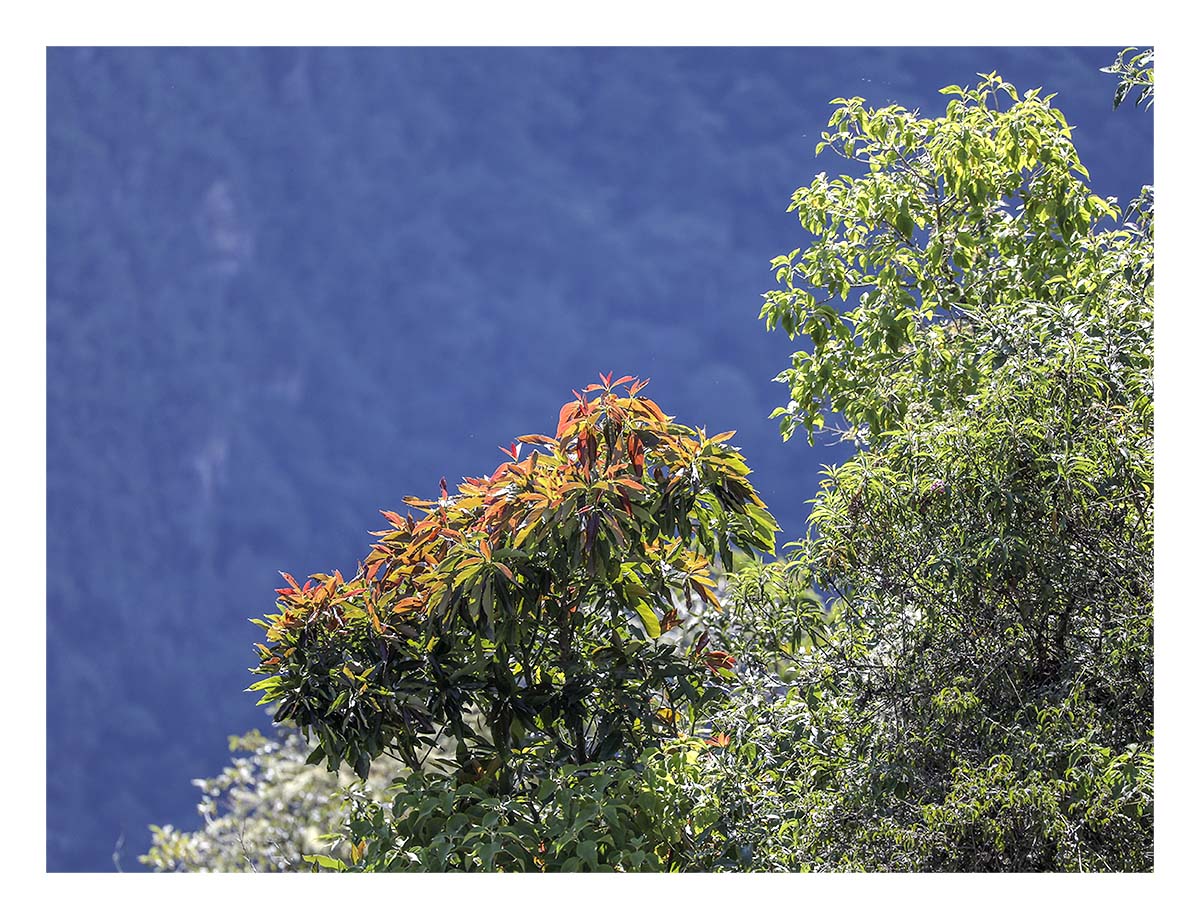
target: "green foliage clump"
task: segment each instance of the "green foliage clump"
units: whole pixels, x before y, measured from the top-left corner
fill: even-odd
[[[811,350],[798,352],[777,379],[790,387],[790,402],[776,411],[785,438],[804,425],[812,436],[832,411],[875,437],[899,425],[915,402],[937,412],[964,405],[985,371],[986,348],[956,345],[954,337],[991,323],[996,312],[1028,302],[1078,301],[1102,295],[1112,236],[1091,233],[1100,218],[1118,216],[1113,202],[1091,194],[1064,115],[1036,90],[1021,95],[993,73],[975,88],[948,87],[941,91],[951,96],[944,118],[924,118],[897,105],[870,110],[861,98],[840,99],[817,151],[827,147],[859,165],[860,177],[820,175],[795,193],[790,206],[814,241],[772,261],[781,288],[766,294],[761,314],[768,326],[811,338]]]
[[[810,518],[810,533],[776,571],[743,571],[729,618],[764,622],[774,645],[731,645],[782,696],[770,705],[738,699],[727,717],[755,789],[741,801],[773,801],[779,830],[754,853],[756,864],[786,868],[897,870],[1148,870],[1153,865],[1153,347],[1152,196],[1148,190],[1111,229],[1098,225],[1116,209],[1088,192],[1062,116],[1033,92],[1022,97],[993,74],[972,91],[958,89],[944,119],[922,120],[894,106],[878,111],[844,100],[826,142],[866,165],[865,176],[818,183],[797,193],[794,204],[816,239],[808,251],[782,259],[783,290],[768,297],[767,318],[810,333],[813,344],[783,377],[794,393],[784,424],[819,428],[830,409],[843,415],[861,450],[827,475]],[[833,317],[811,291],[834,278],[836,295],[859,290],[857,304]],[[751,807],[726,835],[762,832],[762,808]]]
[[[716,801],[695,784],[707,747],[699,741],[682,739],[646,753],[630,768],[611,761],[580,765],[566,764],[547,774],[537,786],[505,793],[486,786],[458,783],[450,776],[415,773],[396,787],[390,804],[384,805],[364,794],[352,794],[342,839],[348,860],[312,855],[308,861],[340,871],[495,871],[510,872],[607,871],[670,871],[694,865],[706,829],[716,821]]]

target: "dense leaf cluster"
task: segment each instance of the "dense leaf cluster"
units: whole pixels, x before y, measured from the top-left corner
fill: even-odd
[[[897,105],[870,110],[861,98],[840,99],[820,144],[858,164],[864,175],[829,177],[824,172],[794,194],[791,207],[814,242],[773,260],[780,289],[767,293],[761,313],[768,326],[811,338],[811,350],[798,352],[777,379],[790,387],[790,402],[776,410],[785,438],[802,425],[811,432],[823,426],[830,410],[875,436],[899,424],[913,402],[926,402],[934,412],[957,405],[976,388],[985,349],[954,346],[953,337],[992,317],[995,310],[1029,301],[1050,302],[1096,295],[1108,274],[1100,267],[1112,240],[1090,234],[1100,217],[1116,217],[1114,203],[1091,194],[1064,115],[1036,90],[1021,95],[993,73],[975,88],[946,87],[951,98],[943,118],[924,118]]]
[[[395,787],[390,807],[384,807],[366,793],[351,793],[343,838],[350,848],[347,860],[312,855],[308,861],[334,870],[385,871],[664,871],[690,866],[703,848],[704,832],[716,822],[718,804],[714,796],[685,779],[696,774],[709,748],[699,741],[682,739],[645,752],[629,767],[612,761],[557,767],[533,787],[504,793],[483,785],[457,783],[450,777],[416,773]]]
[[[463,778],[509,790],[537,781],[549,764],[582,764],[619,757],[627,761],[697,720],[701,708],[721,693],[718,684],[732,678],[732,657],[700,635],[684,644],[667,634],[681,623],[675,597],[718,603],[709,559],[731,559],[734,548],[772,550],[776,525],[747,481],[749,470],[725,433],[714,436],[672,422],[653,401],[641,395],[642,381],[607,376],[562,407],[555,436],[528,434],[506,449],[507,459],[488,477],[466,479],[454,495],[445,485],[438,500],[407,499],[421,518],[384,512],[389,524],[353,579],[323,574],[279,590],[279,612],[259,621],[268,639],[259,646],[262,700],[280,704],[276,716],[315,734],[320,743],[313,761],[327,755],[332,769],[345,759],[364,775],[373,759],[388,753],[412,770],[457,771]],[[450,753],[437,746],[443,737],[452,739]],[[523,443],[535,448],[520,460]]]
[[[788,417],[813,429],[823,422],[822,394],[853,424],[862,449],[828,474],[810,516],[810,531],[785,564],[743,571],[726,619],[731,647],[759,672],[759,698],[738,697],[728,716],[746,785],[728,784],[729,839],[760,837],[754,858],[762,867],[895,870],[1147,870],[1153,865],[1153,281],[1152,196],[1149,190],[1108,230],[1095,221],[1115,212],[1069,174],[1080,171],[1064,121],[1033,93],[1019,98],[994,75],[950,105],[946,117],[923,125],[898,108],[870,111],[851,99],[834,116],[834,147],[869,164],[866,176],[840,180],[837,206],[858,201],[834,226],[814,187],[797,193],[797,206],[817,241],[779,275],[787,287],[768,302],[807,329],[828,328],[825,307],[793,282],[820,283],[831,262],[857,266],[887,262],[877,274],[851,269],[862,294],[827,338],[818,333],[786,379],[804,398]],[[1014,147],[1019,129],[1039,134],[1033,158]],[[889,334],[879,331],[901,302],[909,305]],[[1015,101],[1003,116],[991,106],[1001,93]],[[966,158],[938,152],[950,137]],[[757,634],[736,638],[747,621]],[[910,131],[927,147],[916,152]]]

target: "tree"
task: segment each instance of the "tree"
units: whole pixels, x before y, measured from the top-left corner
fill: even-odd
[[[391,755],[415,776],[433,773],[454,798],[453,787],[471,784],[482,795],[515,796],[526,802],[576,768],[606,762],[645,769],[644,755],[702,723],[703,710],[723,695],[735,659],[692,630],[685,632],[677,598],[718,605],[710,564],[718,557],[731,566],[735,549],[773,551],[776,523],[748,483],[749,469],[725,432],[714,436],[675,423],[641,393],[645,382],[608,374],[561,407],[556,434],[518,437],[490,477],[466,479],[453,495],[443,479],[440,499],[405,499],[422,517],[383,512],[389,523],[351,581],[339,574],[315,575],[303,586],[286,574],[276,613],[260,621],[268,640],[259,646],[262,701],[277,703],[276,720],[293,722],[320,743],[310,761],[349,762],[362,777],[377,757]],[[370,852],[388,864],[401,864],[376,846]],[[522,445],[535,448],[521,460]]]
[[[791,337],[800,332],[812,338],[812,351],[794,354],[792,366],[777,377],[791,388],[791,402],[777,410],[785,438],[801,425],[810,432],[823,426],[829,409],[875,437],[901,423],[914,402],[936,412],[963,406],[979,382],[985,360],[1000,316],[1026,302],[1079,301],[1101,293],[1111,274],[1109,255],[1118,236],[1090,232],[1101,218],[1118,216],[1113,203],[1090,193],[1065,117],[1035,90],[1020,98],[1014,88],[993,74],[973,90],[951,85],[941,91],[951,97],[945,118],[925,119],[896,105],[868,110],[862,98],[840,99],[817,151],[829,147],[865,170],[860,177],[818,175],[809,186],[796,190],[791,205],[814,243],[772,260],[782,288],[767,294],[761,314],[770,329],[780,325]],[[850,304],[843,312],[835,304],[837,299]]]
[[[743,574],[729,618],[765,621],[767,634],[800,636],[768,645],[733,629],[729,646],[775,691],[737,698],[728,713],[735,772],[760,778],[726,793],[727,841],[752,831],[762,844],[752,857],[762,866],[902,870],[1146,870],[1153,865],[1153,563],[1152,194],[1148,188],[1114,227],[1115,205],[1090,193],[1064,117],[1036,91],[1023,95],[992,73],[972,90],[949,86],[946,116],[929,120],[896,106],[868,109],[862,99],[840,100],[821,143],[862,166],[860,176],[818,177],[792,200],[814,242],[774,261],[782,288],[766,295],[765,319],[813,342],[780,377],[792,393],[781,414],[785,438],[801,425],[811,434],[838,412],[861,447],[852,460],[828,471],[810,519],[810,531],[783,566]],[[787,817],[764,837],[760,800]]]

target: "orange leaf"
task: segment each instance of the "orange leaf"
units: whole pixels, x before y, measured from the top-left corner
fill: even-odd
[[[662,411],[660,407],[652,400],[645,398],[637,399],[636,405],[661,422],[666,423],[667,417]]]
[[[386,510],[380,510],[380,512],[394,527],[399,528],[403,527],[405,521],[401,516],[394,512]]]
[[[404,598],[394,605],[393,612],[401,614],[420,608],[423,602],[421,598],[417,596]]]
[[[557,429],[557,436],[561,437],[568,426],[578,417],[579,403],[575,402],[568,402],[561,407],[560,412],[559,421]]]
[[[631,432],[628,437],[627,442],[627,450],[634,473],[640,477],[644,472],[645,455],[644,446],[640,437]]]

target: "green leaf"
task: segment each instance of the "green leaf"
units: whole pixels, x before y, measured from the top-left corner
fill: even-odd
[[[658,616],[650,606],[643,600],[639,599],[635,606],[635,610],[638,614],[642,622],[647,638],[652,640],[660,637],[661,633],[661,625]]]
[[[304,855],[304,860],[309,863],[314,864],[327,869],[343,872],[348,870],[348,866],[340,860],[323,854]]]

